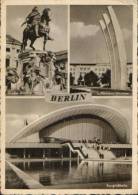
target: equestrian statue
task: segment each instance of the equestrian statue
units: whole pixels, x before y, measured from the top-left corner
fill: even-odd
[[[29,40],[31,41],[30,46],[34,51],[35,49],[33,45],[37,38],[43,37],[44,38],[43,45],[43,50],[45,50],[45,47],[47,40],[53,40],[49,35],[50,30],[49,23],[51,20],[49,13],[52,10],[49,8],[45,8],[42,13],[43,14],[40,14],[37,7],[35,6],[32,10],[30,14],[27,16],[25,22],[20,26],[24,26],[22,25],[26,24],[26,27],[23,32],[23,39],[22,43],[21,50],[24,51],[27,45],[27,41]]]

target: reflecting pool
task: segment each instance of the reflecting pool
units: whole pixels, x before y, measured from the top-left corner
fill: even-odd
[[[132,168],[131,164],[114,162],[105,162],[91,161],[83,162],[83,161],[79,164],[75,161],[46,161],[44,162],[26,162],[14,163],[15,165],[39,182],[47,188],[64,188],[62,189],[69,188],[81,188],[85,189],[98,188],[131,188],[131,174]]]

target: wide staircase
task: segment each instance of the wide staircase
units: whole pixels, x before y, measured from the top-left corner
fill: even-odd
[[[88,157],[90,159],[100,159],[100,156],[99,158],[100,152],[99,151],[93,148],[88,148],[86,144],[83,143],[83,150],[87,151]]]
[[[112,151],[107,148],[105,149],[106,148],[102,149],[100,148],[102,147],[104,146],[101,144],[96,146],[99,147],[99,149],[96,149],[96,148],[91,145],[93,144],[85,143],[86,149],[87,147],[89,152],[90,151],[93,149],[92,155],[93,155],[95,150],[95,153],[99,155],[99,158],[104,159],[115,159],[116,157],[113,153]],[[89,157],[90,159],[91,155],[90,153]]]
[[[88,158],[88,153],[87,155],[86,151],[82,150],[82,146],[80,145],[81,146],[76,146],[70,141],[65,141],[67,142],[63,142],[62,145],[63,146],[68,146],[70,150],[74,153],[77,152],[75,153],[79,153],[78,154],[81,159],[85,159]]]
[[[115,159],[116,157],[111,150],[105,149],[101,149],[100,146],[98,150],[97,148],[92,146],[91,144],[87,143],[72,143],[71,141],[67,141],[63,143],[62,142],[62,146],[68,146],[70,150],[74,153],[77,152],[80,158],[83,159],[87,159],[87,158],[96,160],[100,159],[104,159],[108,160]]]
[[[80,158],[83,159],[88,159],[86,158],[95,159],[100,159],[99,154],[100,154],[99,151],[93,148],[91,148],[85,147],[87,146],[83,143],[72,143],[71,141],[67,141],[63,143],[62,142],[62,146],[68,146],[70,150],[74,153],[75,152],[77,152]]]

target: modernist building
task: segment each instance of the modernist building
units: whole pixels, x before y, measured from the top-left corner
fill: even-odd
[[[100,78],[104,72],[105,73],[107,70],[111,70],[111,64],[109,63],[88,63],[90,64],[86,63],[81,64],[79,63],[71,63],[70,66],[70,71],[72,75],[74,78],[74,85],[77,85],[78,84],[78,80],[81,74],[82,78],[83,77],[88,73],[91,71],[92,71]],[[129,82],[129,77],[133,70],[132,69],[132,63],[127,63],[127,82]]]
[[[86,104],[77,106],[69,107],[62,109],[50,114],[42,117],[33,123],[24,127],[21,131],[11,139],[12,143],[25,137],[35,133],[39,133],[39,137],[42,139],[44,137],[53,137],[57,138],[73,140],[86,139],[91,139],[95,137],[95,136],[101,139],[103,143],[120,143],[124,144],[131,143],[131,136],[130,138],[131,131],[127,121],[123,115],[118,111],[110,107],[99,105]]]
[[[7,147],[8,151],[10,151],[15,148],[23,151],[24,148],[28,150],[31,148],[31,152],[33,148],[41,150],[41,154],[45,154],[45,149],[47,153],[47,148],[55,151],[56,149],[61,150],[63,149],[63,145],[66,141],[66,146],[74,153],[77,151],[80,156],[82,155],[81,150],[81,145],[79,145],[83,140],[87,140],[87,142],[90,142],[96,138],[106,147],[110,147],[115,154],[119,154],[123,152],[124,156],[124,152],[131,156],[131,130],[127,121],[125,117],[118,111],[110,107],[99,105],[94,105],[88,104],[86,105],[79,105],[58,110],[48,115],[44,116],[40,118],[36,121],[26,126],[13,137]],[[39,137],[39,143],[21,143],[21,139],[22,139],[35,133],[37,133]],[[75,148],[77,145],[77,149]]]

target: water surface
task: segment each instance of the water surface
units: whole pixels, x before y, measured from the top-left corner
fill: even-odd
[[[31,162],[15,163],[15,165],[28,174],[43,185],[48,187],[67,188],[97,188],[97,184],[99,189],[100,188],[107,188],[107,184],[115,184],[118,186],[115,188],[130,188],[131,186],[131,174],[132,168],[131,164],[101,162],[91,161],[86,162],[82,162],[79,164],[75,161],[52,161],[48,162],[47,161],[43,162]],[[124,186],[119,186],[122,185]]]

